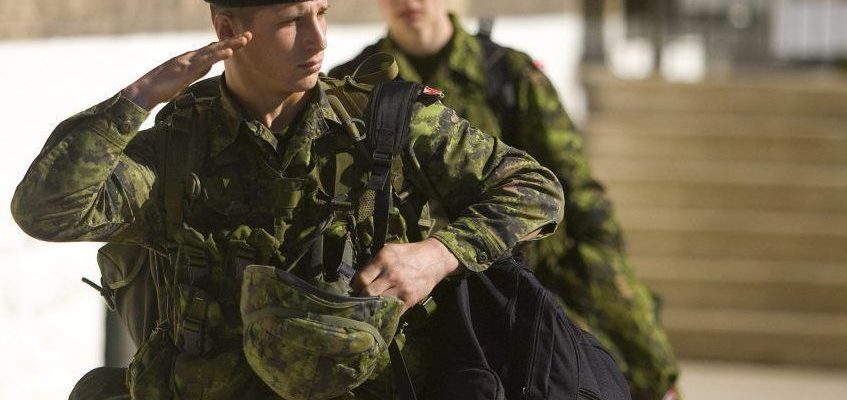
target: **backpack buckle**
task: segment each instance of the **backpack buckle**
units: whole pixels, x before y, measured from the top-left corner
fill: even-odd
[[[393,157],[392,153],[378,149],[373,152],[372,159],[372,174],[368,184],[368,188],[375,191],[379,191],[383,189],[387,182]]]
[[[373,151],[372,160],[374,166],[386,167],[390,166],[393,156],[391,152],[378,149]]]
[[[187,316],[182,322],[182,328],[180,332],[181,344],[180,349],[185,353],[193,355],[198,355],[207,353],[211,348],[211,340],[208,339],[205,333],[205,326],[204,322]]]
[[[189,302],[184,310],[184,315],[175,332],[175,343],[180,350],[186,354],[197,355],[208,353],[212,348],[212,340],[207,329],[207,315],[209,303],[206,298],[204,293],[200,290],[192,291],[190,295]]]

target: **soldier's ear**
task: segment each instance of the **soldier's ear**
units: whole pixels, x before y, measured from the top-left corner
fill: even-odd
[[[236,34],[235,21],[233,16],[226,13],[219,12],[213,15],[213,24],[218,40],[224,40],[235,36]]]

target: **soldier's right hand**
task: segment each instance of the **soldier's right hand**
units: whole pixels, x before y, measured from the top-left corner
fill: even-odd
[[[193,51],[187,52],[171,59],[155,68],[128,86],[123,91],[123,95],[135,103],[149,111],[160,103],[169,101],[176,96],[192,83],[205,75],[215,63],[232,57],[234,53],[248,44],[252,38],[252,34],[248,31],[240,34],[208,45]]]

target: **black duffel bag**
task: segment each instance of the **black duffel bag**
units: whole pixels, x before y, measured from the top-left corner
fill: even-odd
[[[433,293],[439,307],[425,329],[441,338],[434,355],[439,362],[437,370],[430,371],[424,398],[474,400],[509,399],[560,399],[627,400],[631,399],[625,378],[609,353],[589,334],[572,323],[554,297],[519,260],[509,258],[497,262],[484,272],[460,279],[442,282]]]

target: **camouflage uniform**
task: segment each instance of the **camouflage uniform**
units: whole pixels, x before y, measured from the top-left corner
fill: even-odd
[[[464,31],[455,16],[451,16],[455,34],[440,55],[430,77],[425,83],[445,91],[444,102],[486,133],[491,133],[513,146],[524,150],[555,173],[565,189],[566,207],[566,229],[561,229],[548,239],[531,243],[525,248],[528,264],[534,266],[538,278],[563,300],[571,318],[582,323],[612,351],[630,382],[633,399],[654,400],[660,398],[675,382],[678,372],[672,351],[655,312],[656,306],[649,290],[638,280],[626,259],[621,230],[601,184],[593,179],[582,150],[582,140],[574,130],[555,89],[529,56],[509,48],[504,55],[509,79],[514,84],[517,106],[515,117],[519,122],[510,129],[499,125],[497,116],[486,98],[485,54],[480,40]],[[421,76],[413,58],[406,55],[387,37],[364,49],[354,60],[332,69],[329,76],[340,77],[351,74],[360,60],[379,51],[394,54],[400,69],[400,78],[421,82]]]
[[[221,399],[238,398],[276,398],[253,374],[244,358],[239,303],[240,280],[225,260],[243,250],[245,244],[256,252],[254,261],[271,262],[257,254],[269,242],[278,252],[277,264],[299,265],[297,255],[321,223],[333,215],[347,215],[351,201],[357,199],[365,187],[370,166],[357,152],[325,94],[336,81],[322,78],[310,94],[310,101],[286,130],[276,134],[257,121],[246,116],[219,77],[206,84],[215,92],[158,119],[152,129],[137,132],[148,113],[120,94],[70,118],[57,127],[19,185],[12,202],[12,212],[19,225],[33,237],[51,241],[104,241],[141,244],[165,253],[176,243],[186,249],[205,249],[196,258],[214,266],[206,289],[218,304],[204,311],[216,336],[213,351],[200,355],[183,354],[175,346],[171,333],[178,318],[171,316],[160,324],[135,355],[127,376],[134,398],[154,399],[187,398]],[[402,154],[402,179],[451,217],[451,223],[431,235],[443,243],[469,272],[481,271],[537,231],[543,237],[551,233],[563,216],[562,190],[554,175],[527,155],[476,129],[438,101],[414,104],[408,146]],[[167,233],[163,196],[162,139],[184,126],[185,117],[197,123],[194,129],[204,132],[206,150],[186,153],[204,160],[196,175],[201,191],[194,204],[185,210],[183,229],[175,236]],[[352,236],[358,261],[367,260],[373,229],[373,217],[358,222],[336,217],[325,231],[325,258],[340,257],[338,243]],[[417,379],[426,366],[425,338],[407,337],[404,350]],[[389,219],[389,241],[406,242],[406,222],[395,208]],[[386,390],[379,373],[356,393],[355,398],[385,398]],[[335,171],[339,159],[352,159],[348,170]],[[176,303],[183,299],[169,292],[169,302]]]

